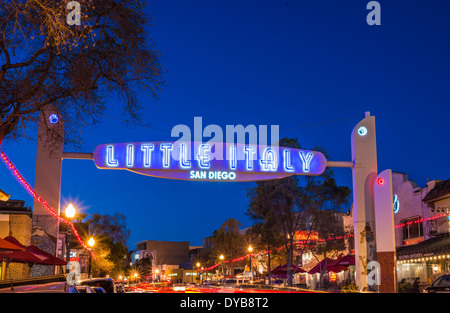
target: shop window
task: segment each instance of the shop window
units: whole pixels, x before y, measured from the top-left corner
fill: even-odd
[[[421,218],[420,216],[416,216],[418,217],[409,218],[402,221],[401,224],[404,224],[403,229],[403,240],[413,239],[416,238],[423,237],[423,227],[422,222],[420,222]]]

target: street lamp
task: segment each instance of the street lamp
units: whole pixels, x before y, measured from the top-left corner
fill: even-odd
[[[67,246],[66,256],[67,264],[69,265],[70,259],[71,239],[71,228],[69,224],[67,230],[66,234]],[[71,203],[69,203],[69,204],[65,210],[65,214],[68,220],[71,221],[75,215],[76,212],[75,209]],[[70,267],[71,266],[67,266],[66,271],[66,273],[69,273],[70,269]]]
[[[253,251],[253,247],[250,245],[248,248],[249,253],[250,257],[250,271],[252,278],[253,281],[252,265],[252,256],[251,252]]]
[[[92,258],[92,253],[89,253],[89,265],[88,274],[88,278],[91,278],[91,268],[92,260],[91,262]],[[95,245],[95,241],[92,236],[88,241],[88,244],[91,249],[93,249],[91,248]]]
[[[198,261],[196,265],[197,267],[197,277],[196,278],[198,284],[200,281],[199,274],[199,270],[200,264]]]
[[[221,261],[221,271],[222,279],[224,275],[223,270],[223,264],[224,256],[222,253],[219,257],[219,258]]]

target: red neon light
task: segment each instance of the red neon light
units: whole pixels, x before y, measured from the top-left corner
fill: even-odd
[[[384,185],[385,181],[383,178],[378,178],[377,180],[377,184],[381,186],[382,185]]]
[[[441,218],[450,216],[450,213],[444,213],[435,216],[426,218],[422,218],[412,221],[410,221],[400,224],[393,226],[396,228],[404,227],[408,225],[411,225],[420,223]]]
[[[23,186],[33,197],[36,201],[41,202],[45,209],[47,209],[51,215],[52,215],[60,221],[70,226],[76,238],[79,242],[86,250],[90,251],[91,255],[95,258],[94,254],[89,247],[86,246],[75,228],[73,223],[61,217],[39,196],[36,193],[29,184],[22,176],[17,169],[0,148],[0,154],[1,158],[7,167],[9,168],[16,178]]]
[[[336,240],[354,237],[354,234],[350,234],[345,236],[330,237],[326,239],[307,240],[297,241],[293,242],[293,245],[304,244],[308,243],[321,242]],[[232,260],[226,260],[221,262],[223,263],[236,262],[244,259],[250,256],[251,255],[252,257],[256,257],[260,255],[266,254],[282,249],[286,247],[286,245],[274,249],[262,251],[261,253],[249,254],[240,257]],[[205,271],[211,270],[219,266],[222,263],[217,263],[207,268],[202,269]],[[203,270],[198,270],[201,271]]]

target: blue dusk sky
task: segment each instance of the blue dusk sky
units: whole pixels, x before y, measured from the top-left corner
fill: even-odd
[[[450,108],[450,27],[448,20],[450,1],[381,1],[381,25],[369,26],[366,21],[368,0],[311,1],[291,0],[155,0],[149,1],[148,12],[153,18],[153,26],[149,27],[155,47],[162,52],[161,61],[167,72],[165,76],[167,83],[157,103],[142,94],[140,100],[145,106],[141,124],[127,128],[120,122],[119,101],[112,101],[101,124],[83,130],[84,143],[81,152],[91,152],[101,143],[177,140],[170,136],[171,128],[180,123],[193,128],[194,116],[202,117],[203,125],[216,124],[225,129],[225,125],[279,125],[281,137],[297,137],[303,148],[310,149],[319,146],[325,147],[333,161],[351,161],[351,132],[367,111],[376,118],[378,166],[379,171],[386,169],[405,173],[421,187],[429,180],[445,180],[450,178],[449,112]],[[129,248],[136,249],[135,242],[146,240],[189,241],[191,245],[198,245],[231,216],[247,227],[252,223],[245,214],[248,206],[247,189],[256,183],[197,182],[160,179],[127,172],[97,169],[93,161],[64,159],[62,167],[61,209],[71,201],[84,213],[125,214],[130,231]],[[8,141],[2,148],[29,182],[34,185],[36,143],[22,139],[19,143]],[[32,199],[3,164],[0,168],[0,188],[11,195],[11,199],[24,199],[27,206],[32,206]],[[351,169],[334,169],[338,184],[351,187]]]

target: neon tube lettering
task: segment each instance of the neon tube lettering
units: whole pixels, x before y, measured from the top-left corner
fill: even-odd
[[[269,147],[264,150],[262,155],[262,159],[260,160],[261,168],[264,171],[276,171],[278,167],[276,153],[275,149]]]
[[[309,172],[310,170],[310,164],[314,155],[312,154],[314,153],[309,152],[305,155],[303,151],[300,151],[299,154],[301,160],[303,164],[303,172]]]
[[[185,144],[180,144],[180,167],[186,169],[190,169],[191,167],[191,161],[188,160],[187,145]]]
[[[286,149],[286,150],[283,151],[283,160],[284,170],[287,172],[293,172],[295,171],[295,167],[291,164],[291,151]]]
[[[129,167],[133,167],[134,163],[134,145],[132,144],[128,144],[126,148],[126,166]]]
[[[198,164],[200,168],[205,169],[209,169],[210,165],[210,157],[208,153],[205,152],[210,151],[210,145],[208,144],[203,144],[199,146]]]
[[[162,143],[164,144],[160,144],[160,149],[163,153],[163,160],[162,164],[164,168],[169,168],[170,166],[171,152],[173,148],[173,144],[169,143]]]
[[[237,158],[236,147],[235,145],[231,145],[229,149],[229,166],[230,170],[236,170],[237,168]]]
[[[249,171],[253,171],[253,165],[254,157],[253,157],[256,152],[256,148],[253,146],[247,146],[245,147],[244,148],[244,152],[246,156],[246,170]]]
[[[114,159],[114,146],[110,145],[109,144],[106,148],[107,152],[106,153],[106,165],[109,167],[117,167],[119,163],[118,160]]]
[[[154,151],[154,145],[152,144],[143,144],[141,145],[141,149],[143,152],[143,166],[148,168],[149,167],[151,166],[152,154],[153,149]]]

